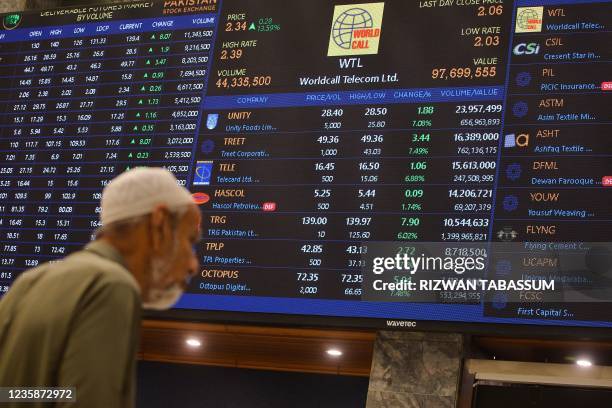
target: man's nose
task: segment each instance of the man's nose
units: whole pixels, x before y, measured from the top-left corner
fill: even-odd
[[[188,272],[190,277],[194,276],[198,271],[200,266],[199,263],[198,258],[195,252],[193,252],[189,263],[189,268]]]
[[[196,274],[199,268],[199,264],[196,259],[196,261],[194,262],[190,262],[190,265],[188,270],[184,277],[183,281],[184,283],[184,288],[186,288],[189,286],[192,279]]]

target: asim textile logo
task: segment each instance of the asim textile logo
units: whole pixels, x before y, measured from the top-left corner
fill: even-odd
[[[328,56],[362,55],[378,53],[379,43],[382,27],[384,3],[368,3],[362,4],[340,5],[335,6],[329,42],[328,52]]]

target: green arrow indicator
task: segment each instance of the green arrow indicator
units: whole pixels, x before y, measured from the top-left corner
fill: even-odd
[[[154,33],[150,38],[150,39],[155,40],[156,39],[156,35]]]
[[[143,101],[141,98],[138,103],[140,105],[144,104],[143,103]]]
[[[143,77],[144,78],[148,78],[148,73],[145,73]]]
[[[139,113],[138,112],[136,116],[137,118],[141,117],[141,114]]]
[[[147,60],[146,63],[146,65],[150,65],[151,64],[150,60]]]
[[[148,52],[151,53],[153,52],[153,48],[149,48]]]
[[[143,91],[145,91],[146,87],[145,89],[145,86],[142,86],[140,90]]]
[[[128,158],[132,158],[133,156],[131,152],[128,156]]]
[[[130,143],[131,144],[135,144],[135,139],[132,139]]]
[[[249,26],[249,31],[254,30],[256,30],[256,27],[254,23],[250,23],[252,24]]]
[[[133,131],[137,131],[138,129],[138,127],[136,126],[134,126]]]

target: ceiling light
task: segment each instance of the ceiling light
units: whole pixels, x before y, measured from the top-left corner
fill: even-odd
[[[338,357],[342,355],[343,354],[342,351],[341,351],[337,349],[329,349],[328,351],[327,349],[327,354],[334,357]]]
[[[584,359],[580,359],[576,361],[576,363],[577,365],[583,367],[590,367],[592,366],[592,362],[588,360]]]
[[[191,347],[199,347],[203,344],[198,339],[192,338],[190,338],[186,340],[186,344]]]

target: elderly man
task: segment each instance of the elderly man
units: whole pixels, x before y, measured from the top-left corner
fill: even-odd
[[[103,191],[100,218],[103,226],[97,233],[96,240],[59,262],[44,264],[21,275],[0,302],[0,387],[76,387],[76,403],[72,407],[103,408],[131,407],[134,403],[135,356],[137,348],[141,306],[159,309],[171,307],[181,295],[187,278],[199,267],[192,247],[199,239],[200,213],[187,190],[177,185],[175,177],[166,170],[158,168],[136,168],[115,178]],[[29,407],[44,406],[30,403]]]

